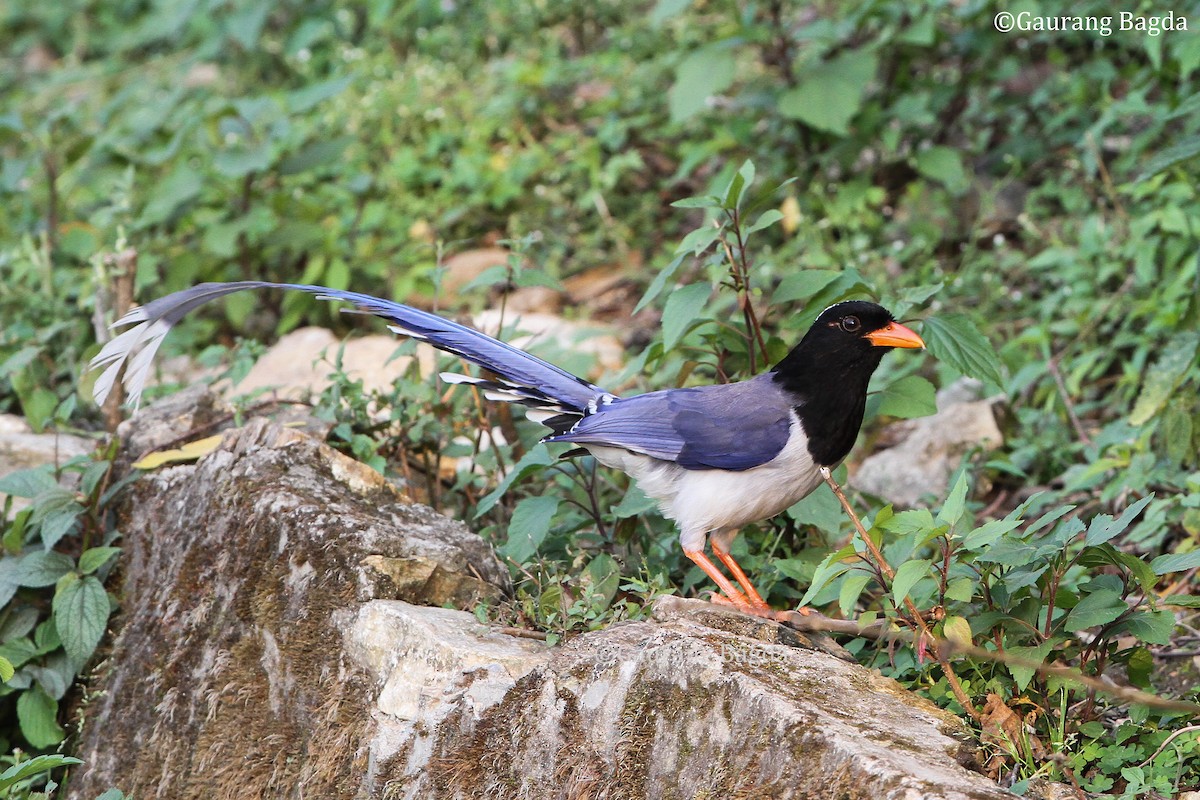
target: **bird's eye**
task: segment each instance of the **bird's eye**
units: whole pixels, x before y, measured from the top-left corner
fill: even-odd
[[[854,333],[860,330],[862,324],[857,316],[846,316],[841,319],[841,326],[844,331],[850,333]]]

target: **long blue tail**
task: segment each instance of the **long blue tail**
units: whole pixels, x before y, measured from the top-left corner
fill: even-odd
[[[91,369],[105,368],[94,387],[94,398],[102,404],[111,391],[123,367],[128,363],[123,380],[130,404],[137,405],[145,387],[155,353],[172,327],[197,307],[228,294],[248,289],[277,288],[300,290],[326,300],[339,300],[354,304],[358,310],[389,320],[392,331],[426,342],[502,376],[500,381],[443,373],[444,380],[480,384],[488,398],[525,404],[531,417],[541,422],[562,415],[577,418],[606,393],[600,388],[526,352],[467,327],[419,309],[364,294],[312,285],[247,281],[223,283],[206,283],[159,298],[132,310],[114,324],[114,328],[133,325],[108,342],[90,364]]]

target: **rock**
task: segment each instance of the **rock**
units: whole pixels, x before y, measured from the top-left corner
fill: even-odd
[[[254,418],[199,462],[149,473],[132,486],[121,508],[123,557],[118,633],[91,690],[77,752],[88,767],[72,780],[72,797],[92,798],[113,785],[139,797],[180,798],[305,796],[352,799],[366,769],[378,687],[369,670],[345,656],[341,642],[364,604],[380,598],[470,608],[508,592],[509,576],[486,543],[459,523],[411,503],[376,472],[304,434]],[[138,439],[140,424],[157,429],[171,419],[200,419],[215,402],[201,399],[190,413],[175,399],[150,408],[129,423]]]
[[[402,798],[557,798],[832,797],[927,800],[1007,797],[994,783],[960,765],[968,736],[958,719],[863,667],[807,648],[795,633],[771,623],[694,602],[670,605],[661,622],[627,623],[577,637],[549,654],[521,643],[497,642],[466,614],[447,615],[439,637],[429,635],[429,610],[388,603],[386,611],[363,612],[352,638],[355,653],[364,651],[360,626],[373,615],[386,613],[391,624],[372,626],[395,643],[372,643],[372,651],[397,654],[388,671],[374,670],[385,687],[375,717],[380,725],[366,795]],[[421,700],[384,706],[389,686],[405,686],[404,696]],[[467,655],[481,652],[489,663],[473,668]]]
[[[464,251],[450,256],[443,261],[440,282],[440,295],[448,302],[457,303],[460,291],[487,270],[495,266],[506,266],[510,251],[501,247],[484,247]]]
[[[1003,436],[996,423],[992,408],[995,400],[977,399],[981,386],[977,381],[963,379],[937,393],[938,412],[932,416],[896,424],[899,443],[865,458],[850,479],[851,486],[878,496],[898,506],[913,507],[926,495],[942,496],[946,492],[948,480],[967,452],[977,448],[985,452],[997,449],[1003,444]],[[885,430],[880,438],[887,438],[890,434]]]
[[[607,327],[570,321],[556,315],[536,313],[512,314],[506,308],[503,317],[499,309],[487,309],[475,315],[471,322],[475,328],[521,349],[535,350],[541,357],[573,373],[592,380],[599,380],[606,372],[615,371],[622,366],[624,350],[620,342]]]
[[[232,422],[234,410],[203,385],[194,385],[183,391],[169,396],[138,412],[118,425],[117,432],[125,451],[134,461],[150,451],[175,443],[182,435],[198,438],[218,432],[221,423]]]
[[[563,300],[563,295],[550,287],[542,286],[529,286],[518,288],[509,293],[504,302],[505,311],[511,315],[533,313],[556,314],[561,311]]]
[[[11,473],[44,465],[62,465],[73,458],[91,453],[95,443],[86,438],[54,432],[34,433],[23,417],[0,413],[0,477]],[[13,497],[13,510],[19,510],[29,504],[29,499]],[[6,495],[0,494],[0,507],[5,503]]]
[[[406,373],[415,356],[395,356],[397,350],[405,340],[396,336],[379,334],[340,340],[330,331],[317,327],[299,328],[282,337],[261,357],[243,380],[234,386],[220,387],[227,397],[250,394],[259,390],[272,389],[282,398],[297,399],[309,394],[318,394],[330,385],[340,347],[342,368],[351,380],[362,380],[366,391],[388,391],[393,382]],[[437,351],[428,345],[418,343],[416,356],[421,376],[431,376],[436,368]]]
[[[500,634],[463,611],[414,606],[404,602],[376,600],[362,606],[346,635],[347,655],[370,672],[379,688],[372,713],[376,726],[370,745],[369,763],[406,775],[418,773],[431,759],[432,734],[443,720],[452,713],[478,719],[487,709],[500,702],[520,678],[550,660],[551,650],[542,643]],[[383,773],[373,768],[362,776],[370,797],[378,796]]]

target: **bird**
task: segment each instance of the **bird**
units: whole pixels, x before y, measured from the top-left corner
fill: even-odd
[[[447,383],[475,385],[489,400],[520,404],[528,417],[551,430],[541,441],[572,444],[572,454],[591,454],[600,464],[626,472],[677,526],[682,551],[720,590],[711,599],[752,615],[771,617],[774,613],[729,551],[737,532],[746,525],[772,517],[809,495],[850,452],[863,422],[870,379],[885,354],[895,348],[925,348],[922,338],[873,301],[845,300],[822,310],[798,344],[766,372],[739,382],[668,389],[621,397],[509,344],[436,314],[366,294],[309,284],[239,281],[201,284],[159,298],[129,311],[111,326],[125,329],[105,344],[89,365],[102,371],[94,383],[93,398],[102,405],[122,373],[128,401],[136,407],[144,389],[155,352],[173,326],[193,310],[220,297],[250,289],[299,290],[325,300],[351,303],[356,311],[385,319],[391,331],[429,344],[484,369],[489,375],[440,373]],[[732,582],[704,552],[707,540],[715,557],[730,572]]]

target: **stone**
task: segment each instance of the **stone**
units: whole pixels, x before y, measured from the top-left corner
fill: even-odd
[[[375,600],[362,606],[346,634],[346,651],[349,657],[368,670],[379,688],[372,713],[376,726],[370,745],[370,765],[389,765],[388,770],[411,776],[421,771],[431,758],[432,736],[438,726],[449,714],[468,715],[477,720],[489,708],[502,701],[518,680],[550,659],[552,651],[543,643],[505,635],[480,622],[470,613],[449,609],[421,607],[398,601]],[[370,796],[377,796],[383,783],[380,771],[370,768],[362,778]]]
[[[115,638],[93,682],[76,753],[87,765],[72,779],[72,797],[90,798],[115,785],[138,797],[181,798],[293,796],[352,799],[366,769],[372,733],[371,708],[379,690],[370,672],[343,654],[343,636],[364,604],[380,599],[471,608],[509,592],[509,577],[489,545],[461,524],[411,502],[378,473],[301,432],[255,417],[243,428],[227,433],[220,447],[197,462],[149,472],[130,488],[119,509],[124,551]],[[174,397],[128,421],[131,438],[139,438],[138,425],[157,430],[172,419],[198,419],[219,400],[192,397],[198,408],[188,413]]]
[[[958,763],[972,752],[965,728],[957,718],[868,669],[807,647],[794,633],[772,623],[709,607],[694,609],[685,603],[664,615],[663,621],[626,623],[582,635],[544,655],[531,648],[504,667],[499,657],[471,674],[461,652],[432,659],[447,666],[439,677],[420,666],[441,643],[413,644],[411,629],[422,622],[411,610],[392,604],[391,613],[408,618],[380,629],[402,641],[381,651],[401,654],[390,675],[420,674],[419,686],[407,685],[405,696],[423,698],[424,714],[407,703],[386,712],[381,699],[375,719],[392,717],[387,745],[396,755],[380,762],[368,783],[395,798],[693,798],[698,797],[791,798],[834,797],[879,800],[979,800],[1009,796],[994,783]],[[479,626],[462,616],[447,638],[454,650],[475,648],[462,626]],[[721,615],[728,620],[718,628],[708,624]],[[414,712],[428,725],[411,725]]]
[[[441,266],[442,271],[439,281],[439,295],[449,303],[457,303],[462,289],[492,267],[506,265],[511,251],[501,247],[483,247],[463,251],[446,257]]]
[[[495,308],[485,310],[473,316],[472,323],[475,328],[516,347],[537,352],[544,359],[589,380],[599,380],[605,373],[618,370],[623,363],[624,349],[620,342],[607,326],[571,321],[553,314],[535,313],[516,314]]]
[[[46,465],[60,466],[73,458],[89,454],[94,448],[94,441],[82,437],[54,432],[34,433],[23,417],[7,414],[0,414],[0,477],[19,471]],[[13,511],[19,510],[29,505],[30,499],[13,497]],[[8,496],[0,493],[0,508]]]
[[[416,356],[406,355],[396,356],[396,351],[406,340],[394,335],[376,334],[340,340],[330,331],[319,327],[304,327],[291,332],[280,338],[255,364],[245,378],[236,385],[219,387],[227,398],[271,389],[279,398],[292,399],[318,394],[330,385],[340,354],[342,369],[351,380],[362,380],[365,392],[388,391],[396,380],[406,373],[415,358],[421,376],[429,377],[436,371],[437,351],[427,344],[417,344]]]
[[[993,410],[996,399],[977,399],[981,386],[977,381],[963,379],[939,392],[937,398],[938,412],[931,416],[899,423],[882,433],[880,438],[899,441],[895,445],[866,457],[850,477],[850,484],[855,488],[875,495],[896,506],[913,507],[929,494],[938,497],[946,494],[948,481],[966,453],[977,448],[986,453],[1003,446],[1003,436],[997,424]]]

